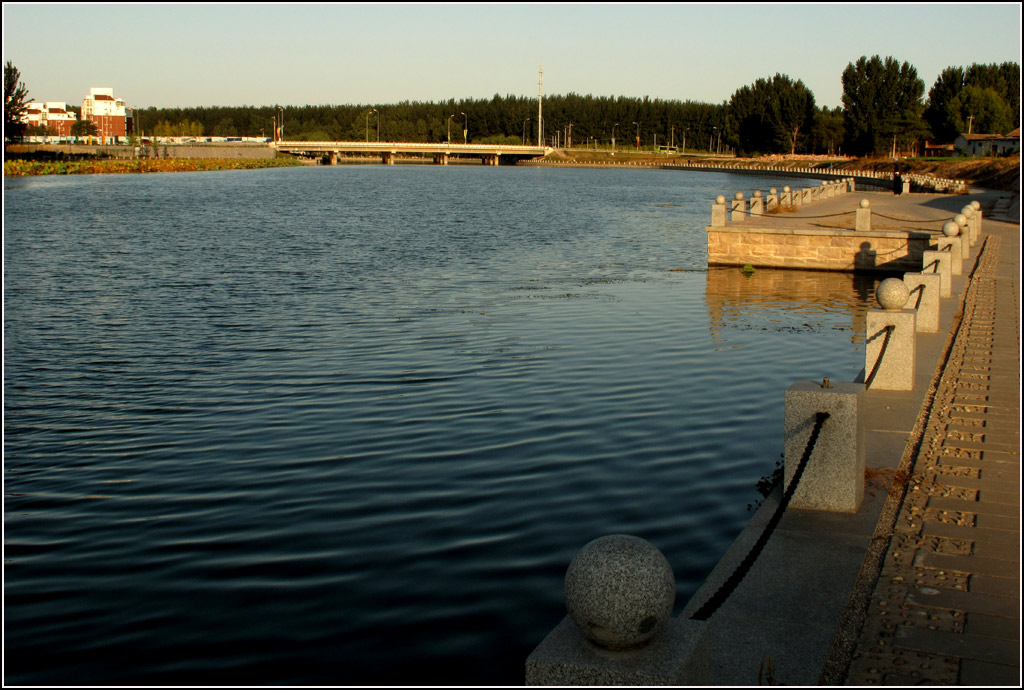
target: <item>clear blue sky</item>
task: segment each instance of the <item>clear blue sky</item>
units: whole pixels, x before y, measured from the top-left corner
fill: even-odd
[[[544,64],[544,93],[644,97],[718,103],[728,100],[736,89],[780,72],[805,83],[820,105],[840,106],[842,69],[863,55],[891,56],[915,66],[928,91],[944,67],[1021,60],[1021,9],[1019,4],[672,4],[636,5],[602,4],[288,4],[117,4],[8,4],[3,4],[3,61],[17,66],[33,100],[80,103],[91,86],[110,87],[132,107],[239,105],[376,104],[514,95],[536,97],[539,65]]]

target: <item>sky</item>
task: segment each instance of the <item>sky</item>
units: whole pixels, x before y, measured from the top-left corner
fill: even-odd
[[[358,104],[383,105],[405,101],[488,99],[496,94],[536,98],[541,64],[544,95],[619,96],[712,103],[726,102],[737,89],[780,72],[810,88],[818,106],[841,106],[841,71],[862,56],[891,57],[914,66],[928,91],[945,67],[1021,61],[1021,7],[1019,3],[965,4],[304,4],[77,4],[3,3],[3,61],[18,68],[32,100],[80,104],[91,87],[109,87],[131,107]]]

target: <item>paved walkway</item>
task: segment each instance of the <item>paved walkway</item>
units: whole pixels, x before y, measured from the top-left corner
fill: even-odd
[[[1016,225],[986,219],[985,238],[964,299],[963,314],[933,399],[922,412],[924,433],[910,469],[902,468],[906,491],[876,580],[863,569],[858,585],[870,591],[859,617],[863,626],[849,637],[855,641],[843,660],[841,635],[820,681],[856,685],[1020,685],[1020,418],[1020,227]],[[858,617],[855,590],[844,625],[855,628]]]

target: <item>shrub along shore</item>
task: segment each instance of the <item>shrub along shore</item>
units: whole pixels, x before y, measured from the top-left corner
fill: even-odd
[[[206,158],[124,159],[101,159],[42,161],[11,159],[4,162],[4,177],[77,174],[107,174],[193,172],[219,170],[242,170],[300,166],[304,163],[289,157],[249,159],[241,158]]]

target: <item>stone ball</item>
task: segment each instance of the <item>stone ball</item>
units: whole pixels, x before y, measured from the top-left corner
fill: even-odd
[[[962,214],[958,214],[954,216],[953,221],[963,228],[967,223],[967,218]]]
[[[783,192],[785,193],[789,193],[791,190],[792,189],[788,186],[784,186],[783,188]]]
[[[753,193],[753,197],[758,198],[760,198],[762,195],[760,190],[755,190]]]
[[[738,201],[743,200],[744,196],[742,192],[736,192],[734,198]]]
[[[905,282],[899,278],[887,278],[880,283],[876,289],[876,298],[880,306],[886,310],[899,310],[903,309],[909,298],[910,292]]]
[[[770,195],[777,195],[777,188],[771,188],[770,191]]]
[[[975,209],[969,205],[962,208],[960,213],[969,219],[973,214]]]
[[[980,210],[981,206],[979,201],[975,200],[970,202],[970,204],[976,211]]]
[[[647,541],[631,535],[611,535],[596,539],[582,548],[572,560],[565,578],[565,596],[568,613],[588,640],[605,649],[622,650],[643,646],[663,628],[673,611],[676,589],[674,574],[670,565],[662,553]]]
[[[860,202],[860,208],[867,208],[871,205],[870,204],[869,200],[863,198]]]
[[[942,232],[948,237],[953,237],[958,235],[960,231],[960,226],[956,223],[952,221],[948,221],[943,225]]]
[[[716,205],[717,204],[724,204],[725,202],[725,196],[723,195],[718,195],[715,200]]]

